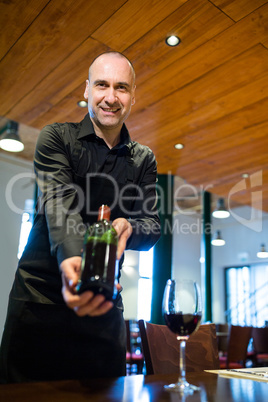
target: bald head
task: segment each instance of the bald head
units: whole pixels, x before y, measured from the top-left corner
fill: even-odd
[[[89,82],[90,80],[91,72],[95,65],[102,64],[109,60],[109,58],[113,58],[124,59],[126,62],[126,66],[128,65],[131,71],[133,82],[133,88],[135,84],[135,71],[133,66],[129,59],[126,56],[119,52],[113,51],[108,51],[110,52],[105,52],[99,55],[94,59],[89,68]]]

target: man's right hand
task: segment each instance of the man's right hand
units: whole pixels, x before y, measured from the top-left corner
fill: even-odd
[[[80,275],[81,267],[81,263],[82,259],[78,255],[70,258],[63,260],[60,267],[62,274],[62,294],[64,299],[66,303],[69,308],[73,309],[78,316],[83,316],[87,315],[92,316],[98,316],[102,315],[106,313],[113,307],[113,303],[111,301],[107,301],[103,295],[94,295],[94,293],[90,291],[86,291],[81,294],[76,294],[76,288]]]

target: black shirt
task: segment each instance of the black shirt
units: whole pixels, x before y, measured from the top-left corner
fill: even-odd
[[[160,237],[160,225],[157,211],[156,192],[157,171],[155,157],[150,149],[131,140],[125,125],[123,125],[119,143],[110,150],[103,139],[96,136],[91,120],[87,114],[81,123],[56,123],[45,127],[41,132],[38,139],[35,155],[34,164],[39,192],[38,210],[35,220],[27,245],[20,261],[16,279],[15,289],[16,298],[29,300],[57,301],[56,293],[60,293],[61,283],[58,266],[64,259],[81,254],[86,226],[96,221],[98,207],[103,204],[111,206],[111,220],[120,217],[128,219],[133,228],[133,232],[127,243],[127,249],[142,250],[149,250]]]

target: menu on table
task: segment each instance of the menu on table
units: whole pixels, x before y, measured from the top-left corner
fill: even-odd
[[[206,370],[204,371],[216,374],[217,374],[222,377],[235,378],[240,378],[249,379],[253,380],[258,381],[268,382],[268,367],[257,367],[255,368],[250,368],[232,369],[210,370]]]

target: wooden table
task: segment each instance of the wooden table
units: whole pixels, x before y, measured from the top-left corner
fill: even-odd
[[[167,392],[162,388],[166,384],[176,381],[178,375],[154,375],[146,376],[140,375],[116,378],[114,379],[104,379],[81,381],[66,381],[20,384],[0,385],[0,401],[7,402],[83,402],[87,401],[102,402],[112,401],[133,402],[171,401],[200,402],[260,402],[268,400],[268,383],[261,382],[244,379],[231,378],[233,379],[219,377],[215,374],[203,372],[199,373],[189,373],[187,376],[188,381],[201,387],[201,391],[192,395],[185,397],[172,393]]]

